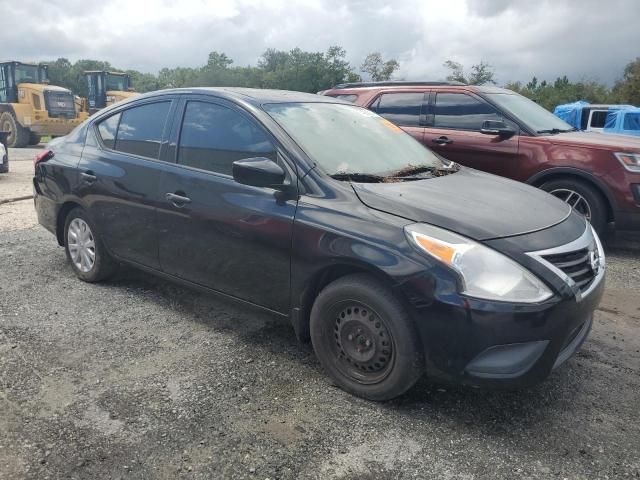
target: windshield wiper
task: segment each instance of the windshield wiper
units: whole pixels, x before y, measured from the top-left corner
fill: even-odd
[[[379,175],[364,173],[356,173],[338,172],[329,176],[335,179],[342,181],[350,181],[368,183],[379,183],[384,181],[384,177]]]
[[[552,128],[553,129],[548,129],[538,130],[537,133],[540,134],[548,133],[551,134],[556,134],[570,132],[578,130],[575,128],[568,129],[564,129]]]
[[[431,177],[435,177],[445,175],[459,171],[460,166],[454,162],[450,162],[450,165],[441,167],[429,165],[419,165],[417,166],[409,165],[389,175],[390,178],[399,179],[420,179],[421,174],[428,173]]]

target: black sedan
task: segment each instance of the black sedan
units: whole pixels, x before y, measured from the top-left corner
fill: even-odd
[[[598,237],[584,218],[558,199],[532,187],[463,167],[435,155],[393,124],[365,109],[326,97],[293,92],[222,88],[161,91],[141,96],[101,111],[64,138],[55,140],[36,159],[34,186],[39,223],[55,234],[78,278],[91,283],[109,278],[122,262],[182,283],[242,301],[288,318],[300,340],[311,340],[319,360],[338,385],[355,394],[374,400],[390,399],[408,390],[421,375],[477,386],[518,387],[540,381],[577,351],[587,336],[604,287],[605,258]]]

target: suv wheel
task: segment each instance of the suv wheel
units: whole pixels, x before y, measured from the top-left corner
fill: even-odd
[[[600,193],[593,187],[582,181],[567,178],[567,179],[552,180],[543,184],[540,188],[552,194],[570,205],[577,212],[585,216],[599,235],[603,232],[607,222],[607,210],[605,201]]]
[[[66,217],[64,232],[65,249],[67,258],[78,278],[87,282],[98,282],[111,276],[116,272],[118,264],[112,258],[106,250],[86,212],[80,208],[75,208]]]
[[[413,386],[425,369],[422,350],[414,324],[403,305],[386,286],[366,274],[354,274],[336,280],[321,291],[312,307],[310,328],[312,343],[319,361],[338,386],[351,393],[371,400],[382,401],[397,397]]]

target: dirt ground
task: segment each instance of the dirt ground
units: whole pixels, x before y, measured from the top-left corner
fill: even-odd
[[[640,477],[640,243],[608,246],[607,290],[595,318],[593,331],[580,353],[536,387],[514,392],[496,392],[437,385],[424,379],[404,397],[382,404],[357,399],[332,386],[309,348],[298,344],[287,322],[213,297],[194,292],[130,269],[123,269],[115,280],[102,284],[86,284],[75,278],[53,236],[35,223],[32,201],[0,205],[0,479],[167,479],[171,478],[338,479],[620,479]],[[31,156],[19,161],[12,150],[11,174],[0,178],[0,200],[18,192],[30,192]]]

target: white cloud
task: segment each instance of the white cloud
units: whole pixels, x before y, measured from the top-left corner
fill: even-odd
[[[378,51],[401,60],[400,75],[408,79],[437,79],[447,75],[442,63],[450,58],[469,66],[484,59],[495,67],[499,81],[528,80],[534,75],[549,79],[565,74],[574,79],[590,78],[610,83],[621,75],[624,65],[638,55],[637,46],[640,42],[640,2],[633,0],[609,0],[606,4],[595,0],[539,0],[535,2],[511,0],[400,0],[394,2],[375,0],[308,0],[292,2],[284,0],[261,1],[241,0],[148,0],[144,2],[121,0],[2,0],[3,27],[0,36],[4,57],[22,60],[42,60],[60,57],[104,59],[119,67],[155,72],[164,66],[195,66],[204,64],[210,50],[226,52],[238,65],[254,64],[266,48],[320,50],[336,44],[345,48],[353,65],[358,66],[368,52]]]

